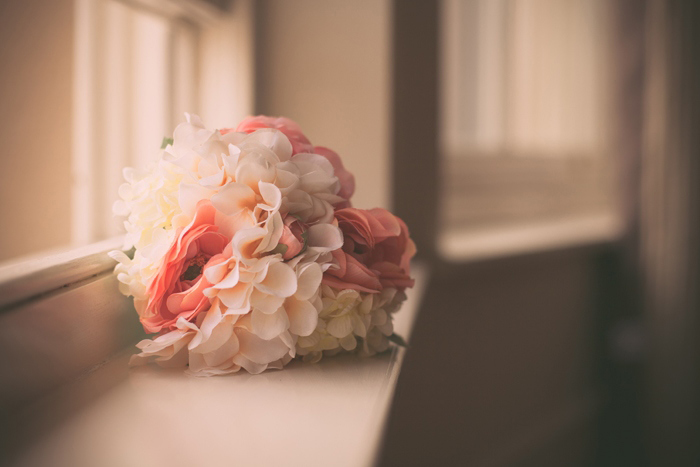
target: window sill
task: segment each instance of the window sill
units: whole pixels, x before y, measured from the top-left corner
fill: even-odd
[[[123,237],[119,236],[81,247],[50,251],[14,260],[0,266],[0,312],[21,303],[111,271],[117,263],[105,254],[112,250],[122,249]]]
[[[438,251],[442,259],[451,262],[473,262],[531,253],[550,251],[564,248],[613,242],[621,237],[624,228],[620,217],[609,213],[596,214],[538,222],[516,224],[512,226],[479,230],[457,229],[448,229],[440,237],[438,243]]]
[[[0,315],[0,354],[15,356],[0,363],[0,372],[8,376],[0,392],[0,404],[5,432],[10,434],[1,450],[11,454],[15,465],[228,465],[232,462],[242,465],[370,465],[375,461],[406,349],[395,347],[383,355],[365,359],[350,355],[328,358],[315,365],[296,361],[283,370],[253,376],[243,373],[224,377],[202,378],[189,377],[180,370],[165,370],[152,366],[128,369],[128,358],[135,350],[131,345],[138,336],[136,315],[130,302],[118,293],[115,279],[109,271],[113,265],[102,258],[106,243],[88,250],[92,252],[82,259],[63,253],[63,264],[55,257],[41,268],[38,262],[24,274],[4,274],[23,290],[9,302],[21,304],[7,308]],[[418,263],[414,268],[416,287],[408,292],[408,300],[395,318],[395,331],[409,339],[428,274],[426,268]],[[79,279],[78,269],[91,273],[74,284],[56,290],[53,286]],[[31,278],[38,278],[54,292],[46,294]]]

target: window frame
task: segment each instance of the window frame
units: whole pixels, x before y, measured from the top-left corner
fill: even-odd
[[[105,137],[106,117],[104,97],[106,59],[100,56],[105,50],[106,9],[110,2],[124,5],[134,12],[157,16],[168,21],[172,27],[185,26],[196,28],[193,44],[194,61],[189,65],[195,68],[193,81],[188,84],[191,104],[186,106],[186,111],[199,114],[210,124],[226,126],[252,113],[253,106],[254,40],[253,23],[254,19],[253,0],[226,1],[204,0],[75,0],[73,107],[72,191],[71,236],[73,244],[86,245],[123,232],[118,223],[109,223],[111,207],[107,205],[121,183],[121,169],[132,164],[124,160],[123,151],[112,151],[108,154],[100,153],[100,136]],[[167,132],[172,132],[176,124],[184,120],[184,115],[174,115],[173,109],[178,102],[184,102],[183,92],[172,77],[166,82],[168,106],[165,110]],[[178,44],[172,33],[168,39],[167,75],[177,76],[175,52]],[[167,134],[154,136],[158,141]]]
[[[435,235],[436,252],[439,258],[451,262],[473,261],[587,245],[610,243],[621,239],[627,227],[615,183],[606,181],[608,177],[613,180],[619,176],[617,162],[605,149],[600,148],[588,154],[568,153],[565,159],[542,153],[514,154],[507,147],[486,150],[467,144],[466,132],[460,130],[454,104],[450,105],[449,96],[460,92],[457,85],[464,70],[447,64],[460,62],[459,29],[458,0],[442,0],[438,20],[441,26],[438,30],[440,49],[439,77],[440,95],[438,150],[440,161],[440,194],[436,206],[439,226]],[[511,203],[520,202],[527,197],[540,198],[545,205],[536,207],[530,216],[522,215],[520,219],[505,213],[493,222],[480,223],[471,216],[454,216],[449,210],[464,202],[470,203],[471,212],[490,211],[508,201],[508,195]],[[558,207],[559,199],[554,195],[551,204],[547,205],[547,188],[564,185],[572,187],[569,191],[582,194],[571,197],[571,206]],[[468,195],[457,193],[448,186],[470,180],[479,180],[483,193]],[[608,191],[594,203],[587,203],[587,197],[594,192],[596,184]],[[509,188],[509,174],[516,171],[518,175],[517,183],[521,187],[504,194],[504,187]],[[547,162],[552,162],[550,170],[540,170]],[[535,189],[543,185],[541,193]]]

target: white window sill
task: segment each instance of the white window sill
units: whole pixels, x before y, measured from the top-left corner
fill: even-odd
[[[88,279],[112,270],[116,264],[106,253],[112,250],[121,249],[123,242],[123,237],[119,236],[81,247],[54,250],[16,259],[0,265],[0,309],[11,307],[14,304],[34,298]]]

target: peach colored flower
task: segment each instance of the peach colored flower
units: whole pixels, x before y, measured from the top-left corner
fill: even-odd
[[[299,153],[313,153],[313,146],[307,138],[302,132],[298,124],[292,120],[284,117],[271,117],[260,115],[261,116],[248,117],[241,122],[234,131],[245,133],[251,133],[257,130],[265,128],[273,128],[282,132],[291,142],[293,151],[293,155]],[[225,129],[220,132],[225,134],[231,131],[230,129]]]
[[[293,155],[300,153],[314,153],[322,156],[330,162],[334,170],[334,174],[338,179],[340,183],[340,189],[337,195],[348,201],[336,205],[337,208],[341,208],[350,207],[350,199],[355,189],[355,180],[353,174],[346,170],[339,155],[330,149],[325,147],[319,146],[314,147],[301,130],[300,126],[292,120],[284,117],[269,117],[260,115],[255,117],[249,117],[242,121],[235,130],[236,132],[251,133],[262,128],[273,128],[279,130],[290,140],[293,150]],[[233,129],[222,129],[220,134],[225,134],[230,133]]]
[[[333,251],[334,262],[337,267],[325,271],[323,283],[339,289],[352,289],[364,292],[375,293],[379,292],[385,287],[392,287],[402,290],[415,284],[410,277],[410,260],[416,250],[415,245],[409,237],[408,228],[402,220],[384,209],[363,210],[352,208],[336,210],[335,217],[344,236],[344,242],[341,249]]]
[[[199,203],[194,218],[191,223],[178,232],[174,241],[163,258],[158,271],[147,286],[148,302],[140,320],[148,333],[156,333],[164,329],[173,330],[179,317],[191,321],[201,312],[209,309],[210,301],[202,291],[212,285],[203,274],[211,258],[223,251],[229,240],[226,236],[218,232],[218,228],[215,224],[216,209],[208,201]]]

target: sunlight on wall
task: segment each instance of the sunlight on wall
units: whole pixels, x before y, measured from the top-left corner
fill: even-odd
[[[260,56],[257,80],[258,110],[263,113],[286,116],[296,120],[314,144],[330,147],[339,153],[347,167],[356,175],[356,188],[352,203],[359,208],[389,207],[391,188],[389,143],[390,120],[391,4],[386,0],[368,0],[349,2],[338,0],[319,2],[307,0],[291,2],[274,1],[258,1],[261,13],[259,24],[262,29],[257,37]]]

